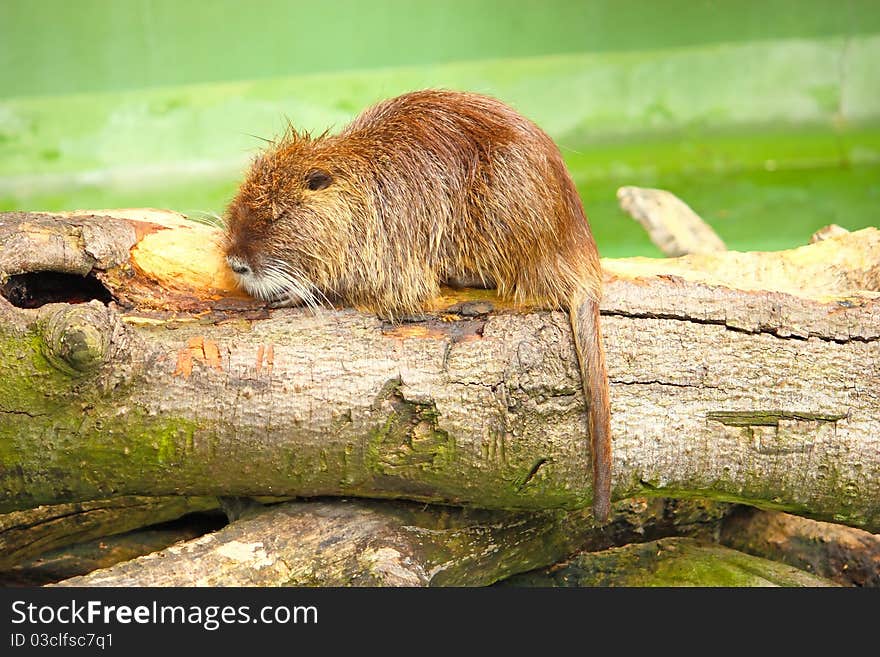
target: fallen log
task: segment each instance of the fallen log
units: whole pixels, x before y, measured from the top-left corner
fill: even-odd
[[[516,513],[366,500],[322,500],[286,503],[243,518],[214,533],[123,563],[58,583],[62,586],[475,586],[491,584],[513,574],[551,564],[587,545],[598,550],[639,538],[685,533],[703,535],[716,529],[727,510],[724,505],[689,503],[671,506],[660,500],[639,499],[617,503],[608,524],[595,532],[587,510]]]
[[[5,283],[0,316],[0,510],[131,494],[353,496],[399,498],[503,509],[584,508],[591,498],[582,398],[566,315],[504,304],[489,290],[437,298],[422,321],[393,325],[354,309],[309,312],[298,309],[269,310],[232,292],[211,228],[162,214],[131,211],[116,217],[0,214],[0,279]],[[611,389],[615,499],[642,494],[707,497],[748,503],[876,529],[880,520],[880,230],[866,229],[779,253],[713,253],[676,258],[603,260],[606,282],[602,311]],[[38,288],[69,294],[71,278],[47,282],[46,272],[60,272],[101,285],[75,289],[90,302],[72,305]]]
[[[226,524],[225,516],[218,512],[196,512],[171,521],[151,525],[120,534],[113,534],[47,551],[32,559],[25,560],[13,567],[0,572],[0,586],[41,586],[89,573],[100,568],[107,568],[132,559],[161,550],[176,543],[193,539],[218,529]]]

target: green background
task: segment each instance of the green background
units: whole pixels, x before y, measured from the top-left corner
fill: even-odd
[[[0,209],[60,209],[145,206],[173,208],[195,216],[222,212],[260,139],[280,132],[286,118],[307,129],[339,128],[371,102],[419,87],[471,89],[503,98],[545,128],[558,143],[580,189],[603,255],[658,254],[639,227],[618,209],[614,191],[621,185],[658,186],[674,191],[714,225],[732,249],[768,249],[800,245],[820,226],[835,222],[851,229],[880,223],[880,1],[715,1],[653,0],[542,1],[452,0],[429,2],[394,0],[312,2],[272,0],[253,2],[177,0],[0,1]]]

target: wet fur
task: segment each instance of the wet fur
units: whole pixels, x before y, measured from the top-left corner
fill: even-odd
[[[598,321],[601,275],[597,250],[579,196],[555,144],[539,127],[496,99],[471,93],[425,90],[387,100],[368,109],[337,135],[310,136],[291,129],[256,159],[227,212],[227,254],[247,262],[255,274],[246,290],[270,300],[283,299],[315,305],[324,300],[365,307],[388,319],[418,314],[426,301],[437,295],[441,284],[454,280],[478,281],[515,300],[570,312],[589,415],[594,481],[594,513],[599,520],[607,518],[610,501],[610,441],[607,378]]]

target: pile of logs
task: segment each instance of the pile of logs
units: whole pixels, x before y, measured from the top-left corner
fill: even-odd
[[[483,585],[498,582],[525,585],[732,583],[694,575],[696,564],[726,562],[742,583],[878,585],[880,579],[880,476],[880,231],[828,228],[800,248],[777,252],[732,252],[686,205],[664,191],[622,188],[620,204],[644,224],[655,243],[672,257],[605,259],[602,311],[613,415],[615,512],[609,526],[593,524],[584,410],[570,332],[565,314],[505,304],[490,291],[445,291],[420,318],[394,325],[355,309],[270,309],[236,292],[220,255],[218,228],[159,210],[123,210],[57,214],[0,213],[0,564],[8,584],[31,578],[83,585]],[[114,536],[188,515],[200,519],[203,535],[181,526],[126,548]],[[743,552],[764,557],[769,570],[757,580]],[[81,550],[77,566],[68,563],[73,543]],[[233,522],[217,521],[220,507]]]

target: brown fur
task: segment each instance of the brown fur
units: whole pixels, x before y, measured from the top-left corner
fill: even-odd
[[[601,277],[597,250],[579,197],[556,145],[540,128],[498,100],[473,93],[425,90],[384,101],[365,111],[337,135],[311,136],[291,130],[256,159],[227,213],[227,256],[243,273],[240,280],[247,291],[267,299],[315,304],[328,297],[349,305],[365,306],[388,318],[414,314],[449,280],[476,280],[498,289],[500,295],[554,309],[569,309],[588,409],[594,474],[594,513],[599,520],[607,519],[610,503],[610,441],[607,379],[598,318]]]

